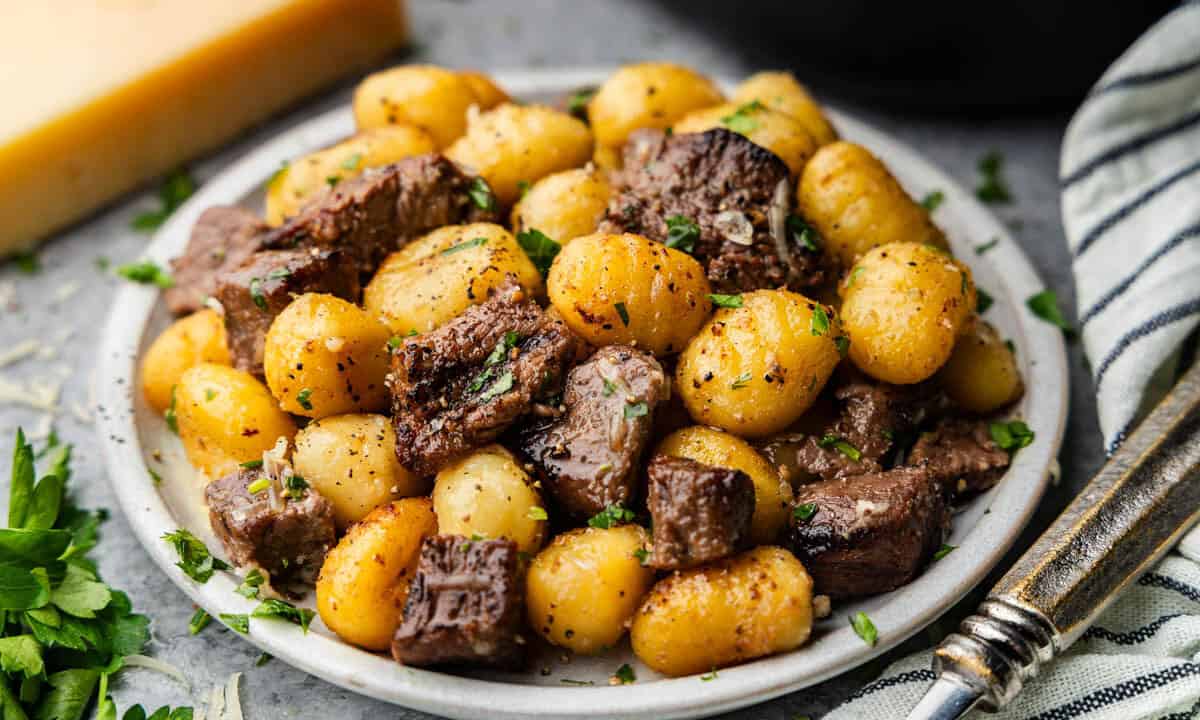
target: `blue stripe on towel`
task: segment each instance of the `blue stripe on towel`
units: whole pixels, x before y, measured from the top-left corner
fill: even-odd
[[[935,673],[928,669],[903,672],[892,677],[880,678],[861,688],[847,698],[846,702],[853,701],[891,687],[903,684],[918,682],[932,682],[936,677]]]
[[[1076,259],[1082,256],[1102,235],[1115,226],[1132,213],[1169,188],[1180,180],[1200,170],[1200,159],[1169,175],[1108,215],[1103,219],[1090,231],[1084,234],[1074,254]]]
[[[1079,323],[1081,327],[1085,325],[1121,295],[1153,264],[1189,239],[1200,237],[1200,223],[1188,227],[1174,235],[1170,240],[1147,257],[1136,269],[1100,298],[1081,315]]]
[[[1157,314],[1145,322],[1126,333],[1118,342],[1099,365],[1096,371],[1094,383],[1098,389],[1108,369],[1125,351],[1131,344],[1167,325],[1187,318],[1200,312],[1200,297],[1168,309]]]
[[[1116,79],[1094,90],[1091,95],[1097,95],[1109,92],[1133,87],[1137,87],[1173,79],[1181,75],[1200,69],[1200,56],[1191,60],[1158,69],[1133,73]]]
[[[1200,664],[1184,663],[1166,669],[1133,678],[1095,691],[1078,699],[1032,716],[1027,720],[1070,720],[1098,710],[1107,706],[1147,694],[1179,680],[1200,675]]]
[[[1144,586],[1170,590],[1177,593],[1194,602],[1200,603],[1200,589],[1187,584],[1168,576],[1152,572],[1148,572],[1142,575],[1137,581],[1139,585]]]
[[[1125,155],[1139,150],[1158,141],[1190,128],[1200,123],[1200,110],[1189,114],[1169,124],[1128,140],[1113,147],[1087,162],[1073,172],[1061,179],[1060,186],[1064,190],[1073,184],[1085,178],[1099,168]]]
[[[1118,633],[1097,625],[1090,628],[1084,634],[1084,639],[1099,639],[1121,645],[1131,645],[1140,643],[1154,636],[1167,622],[1180,617],[1184,617],[1185,613],[1175,613],[1162,616],[1136,630]]]

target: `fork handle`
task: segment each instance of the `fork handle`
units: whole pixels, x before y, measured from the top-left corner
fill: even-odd
[[[994,710],[1005,706],[1042,665],[1071,645],[1129,584],[1161,558],[1200,517],[1200,365],[1193,366],[1052,525],[997,584],[976,613],[962,622],[959,632],[948,636],[935,651],[934,669],[943,676],[964,684],[982,696],[981,709]]]

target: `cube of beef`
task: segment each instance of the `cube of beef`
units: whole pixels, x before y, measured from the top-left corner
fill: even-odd
[[[526,640],[522,633],[524,613],[523,586],[516,543],[507,539],[473,541],[462,536],[440,535],[424,538],[416,571],[411,582],[401,624],[394,635],[392,653],[397,661],[410,665],[482,665],[512,669],[519,669],[524,663]]]
[[[940,484],[923,468],[903,467],[802,486],[797,493],[788,533],[789,547],[801,559],[814,581],[816,592],[837,598],[875,594],[892,590],[911,581],[940,547],[951,521]]]
[[[349,254],[364,277],[370,275],[387,255],[428,231],[446,225],[497,220],[494,209],[478,207],[468,192],[477,179],[465,174],[441,155],[431,154],[406,158],[394,164],[370,170],[355,178],[339,183],[328,192],[316,198],[268,236],[267,245],[274,248],[307,247],[311,246],[341,248]]]
[[[907,465],[926,468],[943,487],[948,495],[961,498],[985,491],[992,487],[1010,464],[1010,455],[998,446],[991,437],[987,421],[956,418],[948,418],[941,421],[931,432],[923,433],[909,454]]]
[[[614,345],[601,348],[586,361],[572,369],[567,378],[560,414],[525,426],[520,430],[517,442],[521,451],[538,469],[544,484],[560,507],[579,518],[589,517],[614,504],[630,505],[637,495],[637,467],[652,429],[655,408],[669,397],[669,381],[661,365],[651,354],[626,346]]]
[[[388,384],[391,392],[397,456],[402,466],[419,475],[430,475],[454,457],[492,441],[535,406],[559,394],[565,374],[574,361],[580,345],[561,320],[550,317],[519,286],[510,284],[496,290],[488,299],[432,332],[409,338],[393,352]]]
[[[216,206],[205,210],[196,221],[184,254],[171,262],[174,285],[164,292],[164,298],[171,312],[178,314],[191,313],[201,308],[207,298],[215,294],[218,273],[237,267],[262,247],[263,239],[269,227],[255,214],[237,206]]]
[[[648,564],[660,570],[674,570],[688,568],[734,554],[743,548],[748,540],[755,503],[754,485],[749,476],[742,471],[705,465],[690,459],[657,455],[648,464],[648,505],[652,519],[653,551]]]
[[[612,232],[634,232],[665,243],[669,235],[668,219],[681,215],[700,229],[692,254],[705,266],[708,279],[723,293],[785,286],[796,290],[819,284],[825,276],[822,256],[813,243],[803,243],[788,226],[791,192],[788,167],[778,156],[736,133],[720,128],[698,133],[668,135],[655,131],[638,131],[624,148],[624,167],[601,229]]]
[[[219,276],[215,296],[223,307],[227,344],[235,367],[261,376],[266,333],[275,317],[291,302],[295,295],[311,292],[330,294],[357,303],[359,291],[358,273],[349,256],[339,249],[315,248],[257,252],[242,265]]]
[[[220,540],[230,560],[237,566],[257,566],[269,573],[273,587],[283,589],[290,585],[312,583],[327,552],[336,542],[333,508],[330,502],[311,487],[287,492],[280,485],[251,493],[249,486],[265,476],[263,469],[241,469],[209,484],[205,491],[212,528]]]

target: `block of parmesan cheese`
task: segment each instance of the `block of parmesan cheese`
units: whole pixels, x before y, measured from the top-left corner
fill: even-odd
[[[218,146],[256,122],[334,80],[378,64],[407,39],[404,0],[39,0],[32,2],[5,2],[0,28],[0,204],[0,255],[27,246],[140,184]]]

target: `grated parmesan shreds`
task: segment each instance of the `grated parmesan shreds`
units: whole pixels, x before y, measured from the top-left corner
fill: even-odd
[[[80,284],[75,281],[71,281],[59,286],[55,291],[53,297],[54,304],[61,304],[70,298],[78,292],[80,288]]]
[[[138,667],[156,671],[161,673],[177,681],[190,689],[190,684],[180,669],[176,666],[158,659],[143,655],[136,654],[124,657],[124,665],[128,667]]]
[[[212,688],[209,694],[208,710],[213,720],[224,720],[224,709],[225,705],[224,690],[222,685],[217,685]]]
[[[58,412],[58,402],[63,382],[61,380],[31,379],[26,386],[0,376],[0,405],[7,404],[15,404],[49,412]]]
[[[239,689],[239,683],[242,673],[236,672],[229,677],[225,689],[225,701],[228,712],[225,720],[244,720],[242,712]]]
[[[40,342],[34,339],[28,339],[18,343],[8,350],[0,354],[0,367],[5,367],[37,353],[41,346]]]

